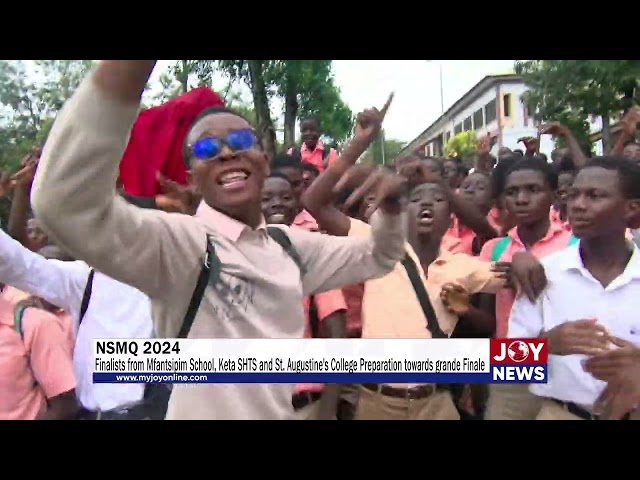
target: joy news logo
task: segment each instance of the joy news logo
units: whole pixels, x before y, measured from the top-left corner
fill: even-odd
[[[490,339],[490,360],[492,383],[547,383],[547,364],[548,358],[547,339]]]

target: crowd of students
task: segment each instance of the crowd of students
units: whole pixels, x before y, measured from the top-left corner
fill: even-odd
[[[249,122],[207,92],[192,93],[178,120],[167,105],[140,120],[139,101],[156,61],[103,61],[84,81],[57,118],[42,153],[37,147],[24,158],[19,173],[1,178],[0,195],[14,194],[8,230],[0,233],[0,419],[291,419],[326,420],[617,419],[640,419],[640,323],[634,309],[640,297],[640,165],[634,136],[640,110],[633,108],[623,118],[624,135],[609,156],[592,158],[560,123],[541,124],[539,133],[563,136],[568,148],[552,152],[551,161],[538,152],[538,138],[523,138],[524,151],[501,150],[496,158],[489,153],[490,139],[480,138],[474,167],[470,172],[460,160],[407,155],[391,166],[359,165],[358,160],[378,135],[393,96],[382,106],[358,114],[353,137],[339,153],[321,144],[321,126],[314,117],[301,121],[302,144],[271,159],[263,152],[259,136]],[[542,385],[262,385],[113,385],[92,383],[92,340],[96,338],[434,338],[545,337],[549,347],[549,383]],[[139,139],[149,125],[170,129],[170,142],[161,145]],[[163,167],[173,151],[184,163]],[[146,158],[149,144],[163,157]]]

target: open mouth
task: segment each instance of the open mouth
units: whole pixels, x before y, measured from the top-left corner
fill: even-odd
[[[245,184],[251,174],[248,170],[244,169],[239,169],[226,172],[218,178],[218,184],[227,189],[231,189],[242,188]]]
[[[433,223],[433,219],[434,215],[432,209],[424,209],[419,212],[418,217],[418,226],[423,227],[430,227]]]

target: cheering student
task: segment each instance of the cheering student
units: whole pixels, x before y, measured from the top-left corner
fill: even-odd
[[[205,110],[195,119],[184,141],[190,179],[203,199],[194,216],[139,209],[128,204],[114,192],[119,163],[146,84],[155,64],[153,60],[104,61],[87,77],[57,117],[43,154],[32,194],[33,208],[50,236],[64,249],[113,278],[137,287],[152,298],[155,329],[159,337],[220,338],[303,338],[303,297],[387,274],[404,255],[403,216],[400,202],[405,182],[391,173],[375,186],[380,207],[372,218],[372,234],[363,238],[340,238],[278,226],[267,230],[261,208],[261,191],[269,163],[248,120],[222,107]],[[277,384],[175,385],[167,412],[167,419],[294,419],[291,401],[294,386]],[[363,128],[372,139],[378,134],[389,103]],[[86,242],[86,232],[92,232],[92,242]]]
[[[627,159],[616,157],[601,157],[590,160],[578,174],[568,194],[568,217],[574,234],[579,240],[579,244],[559,251],[542,259],[549,282],[545,294],[534,303],[517,300],[510,316],[508,336],[512,338],[543,337],[548,339],[549,363],[549,383],[530,385],[530,391],[541,399],[541,408],[537,416],[539,420],[582,419],[597,419],[599,413],[608,413],[611,418],[640,419],[638,412],[631,412],[637,398],[629,403],[628,392],[634,386],[626,376],[616,370],[625,366],[625,362],[609,351],[621,345],[640,346],[640,324],[635,306],[640,295],[640,250],[625,238],[626,230],[640,211],[640,167]],[[615,409],[602,404],[602,400],[616,403]]]

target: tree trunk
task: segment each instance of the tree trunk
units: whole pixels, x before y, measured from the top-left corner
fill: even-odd
[[[179,80],[181,84],[182,94],[187,93],[188,89],[189,66],[187,63],[189,61],[185,60],[181,60],[182,65],[180,78]]]
[[[286,86],[284,120],[284,144],[285,150],[295,145],[295,124],[299,108],[295,85],[292,85],[292,82],[288,81]]]
[[[608,152],[611,150],[612,146],[611,136],[610,123],[608,115],[601,117],[602,121],[602,134],[603,152]]]
[[[263,74],[263,65],[261,60],[247,60],[247,64],[249,72],[251,88],[254,103],[254,107],[257,119],[259,136],[261,136],[263,145],[267,154],[274,157],[276,149],[276,138],[275,131],[270,114],[269,102],[266,90]]]

